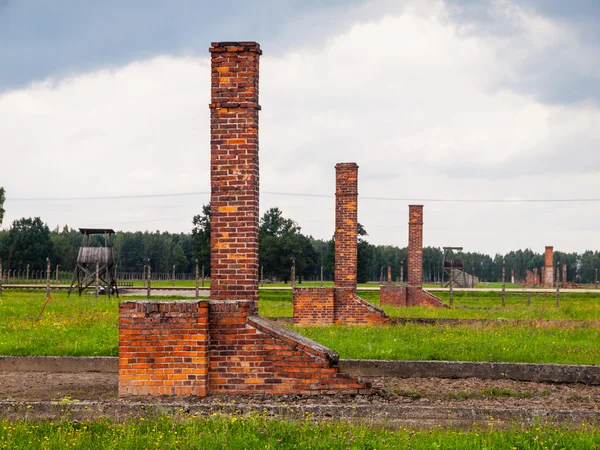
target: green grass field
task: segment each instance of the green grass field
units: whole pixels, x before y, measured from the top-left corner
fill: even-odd
[[[308,416],[304,421],[277,420],[256,414],[249,416],[226,416],[214,415],[210,418],[188,416],[174,417],[165,415],[147,419],[132,419],[119,423],[103,420],[78,422],[66,419],[59,421],[0,421],[0,449],[52,449],[73,448],[96,449],[273,449],[285,448],[306,449],[514,449],[597,449],[600,442],[600,437],[595,427],[581,425],[576,427],[559,426],[549,423],[526,427],[519,425],[500,427],[492,421],[488,427],[474,427],[465,431],[446,429],[439,427],[429,431],[412,430],[404,428],[394,430],[378,426],[354,425],[346,422],[322,421],[316,422]]]
[[[409,324],[392,327],[346,327],[342,326],[302,328],[294,327],[296,331],[338,352],[342,359],[424,360],[552,363],[567,364],[600,364],[599,344],[600,340],[600,328],[591,326],[569,325],[562,324],[557,326],[537,322],[525,323],[507,322],[509,323],[474,324],[454,326],[448,325],[429,325]]]
[[[450,360],[528,362],[549,362],[583,364],[600,364],[600,354],[598,347],[600,332],[597,322],[575,323],[540,321],[539,312],[541,307],[532,303],[531,307],[494,308],[498,298],[491,295],[475,298],[465,297],[464,302],[480,309],[435,310],[420,308],[386,308],[392,316],[401,317],[452,317],[456,315],[467,318],[484,316],[494,318],[503,317],[507,319],[485,324],[450,326],[426,326],[414,324],[390,327],[354,328],[339,327],[300,329],[302,333],[339,352],[342,358]],[[4,291],[0,301],[0,355],[116,356],[118,337],[118,299],[100,296],[98,301],[91,295],[67,297],[66,292],[54,292],[38,322],[37,318],[45,302],[44,291]],[[544,318],[572,319],[597,317],[598,299],[572,294],[572,299],[566,295],[559,310],[551,306],[545,306]],[[260,291],[259,313],[271,317],[292,317],[291,291]],[[378,304],[378,291],[363,291],[359,293],[367,300]],[[156,297],[177,300],[186,297]],[[523,310],[532,311],[530,318]]]

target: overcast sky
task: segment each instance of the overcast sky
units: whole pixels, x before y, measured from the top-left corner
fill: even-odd
[[[157,230],[190,232],[192,218],[209,199],[209,42],[221,40],[255,40],[261,44],[260,131],[261,212],[276,205],[300,224],[304,233],[328,240],[334,232],[334,164],[355,161],[359,167],[359,218],[373,244],[407,245],[408,203],[424,203],[424,245],[463,246],[465,250],[499,254],[524,247],[541,253],[546,244],[562,251],[599,250],[600,202],[496,202],[504,200],[600,199],[600,0],[384,0],[158,1],[0,0],[0,185],[6,189],[5,229],[17,218],[39,216],[51,226],[108,226],[120,230]],[[86,200],[80,198],[177,194],[189,195]],[[78,200],[30,200],[74,197]]]

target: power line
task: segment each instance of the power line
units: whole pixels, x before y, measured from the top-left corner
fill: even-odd
[[[359,198],[363,200],[386,201],[419,202],[428,203],[570,203],[583,202],[587,203],[600,202],[600,198],[578,198],[556,199],[474,199],[440,198],[423,198],[362,196]],[[197,192],[169,193],[104,196],[76,197],[28,197],[6,198],[6,202],[15,201],[27,202],[32,201],[46,202],[56,201],[108,200],[131,199],[193,196],[206,195],[211,193],[208,191],[199,191]],[[334,195],[322,194],[301,193],[268,191],[262,191],[261,194],[294,197],[321,198],[334,198]]]
[[[93,200],[108,200],[127,199],[148,198],[171,197],[206,195],[211,193],[207,191],[205,192],[196,192],[174,193],[148,194],[123,195],[115,196],[101,196],[79,197],[52,197],[28,198],[30,197],[22,198],[7,198],[6,201],[70,201]]]

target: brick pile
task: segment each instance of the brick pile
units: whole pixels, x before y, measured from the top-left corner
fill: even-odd
[[[259,213],[258,128],[258,76],[260,48],[256,42],[221,42],[212,44],[211,113],[211,301],[176,302],[138,301],[125,302],[120,305],[119,326],[119,396],[160,395],[176,396],[222,394],[298,394],[357,393],[367,386],[355,379],[340,373],[337,366],[338,355],[325,347],[273,322],[257,316],[258,284],[258,217]]]

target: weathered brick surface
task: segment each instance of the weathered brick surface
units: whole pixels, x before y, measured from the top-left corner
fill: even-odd
[[[258,94],[260,46],[254,42],[215,42],[210,49],[211,55],[211,101],[210,105],[211,147],[211,300],[254,300],[253,312],[257,309],[259,271],[258,256],[259,201],[258,118],[259,109]]]
[[[545,249],[544,259],[543,282],[543,286],[549,288],[554,286],[554,281],[553,258],[553,246],[546,246]]]
[[[382,325],[389,324],[389,319],[381,308],[371,304],[357,295],[355,289],[341,288],[335,287],[335,300],[334,323],[341,325]]]
[[[121,303],[120,311],[119,396],[159,395],[174,396],[203,396],[211,394],[294,394],[355,393],[368,387],[354,378],[339,373],[337,366],[339,358],[336,353],[275,323],[250,314],[254,301],[231,301],[158,302],[146,301]]]
[[[423,243],[423,205],[409,205],[409,221],[408,226],[409,230],[408,239],[408,286],[415,287],[422,287]]]
[[[337,367],[337,354],[267,320],[256,317],[245,316],[250,308],[250,302],[210,302],[210,332],[211,342],[209,354],[209,393],[229,394],[315,394],[336,391],[355,392],[366,387],[355,379],[339,373]]]
[[[420,287],[408,286],[407,289],[407,306],[416,306],[434,308],[447,308],[448,306],[443,303],[441,299]]]
[[[380,306],[386,306],[407,307],[407,291],[406,286],[386,285],[380,285]]]
[[[203,396],[207,394],[208,368],[208,303],[204,301],[161,302],[144,301],[120,303],[119,326],[119,396],[138,395],[166,395],[185,396],[190,395]]]
[[[388,324],[390,320],[381,309],[367,302],[356,295],[357,278],[357,236],[358,226],[357,215],[358,193],[358,165],[354,163],[340,163],[335,166],[336,172],[336,212],[335,245],[335,265],[334,269],[335,285],[333,292],[333,299],[331,291],[322,288],[308,289],[295,289],[293,294],[294,312],[294,323],[305,325],[319,325],[332,323],[354,325]],[[306,307],[313,310],[305,311]]]
[[[356,289],[357,263],[357,227],[358,177],[358,165],[354,163],[340,163],[335,166],[336,172],[336,189],[335,242],[335,257],[334,278],[336,287]]]
[[[409,205],[408,263],[408,287],[396,286],[380,286],[380,305],[439,307],[447,307],[439,298],[422,289],[423,235],[423,205]]]
[[[305,326],[324,325],[335,323],[334,311],[335,300],[335,288],[300,288],[296,287],[293,292],[293,322],[298,325]]]
[[[212,393],[229,394],[297,394],[356,393],[367,386],[354,379],[338,372],[336,353],[275,323],[256,316],[258,293],[258,222],[259,216],[258,127],[258,63],[261,52],[258,44],[251,42],[223,42],[212,44],[211,113],[211,300],[207,302],[125,302],[120,306],[119,353],[119,393],[124,396],[141,395],[193,395],[202,396]],[[330,308],[335,311],[333,300]]]

